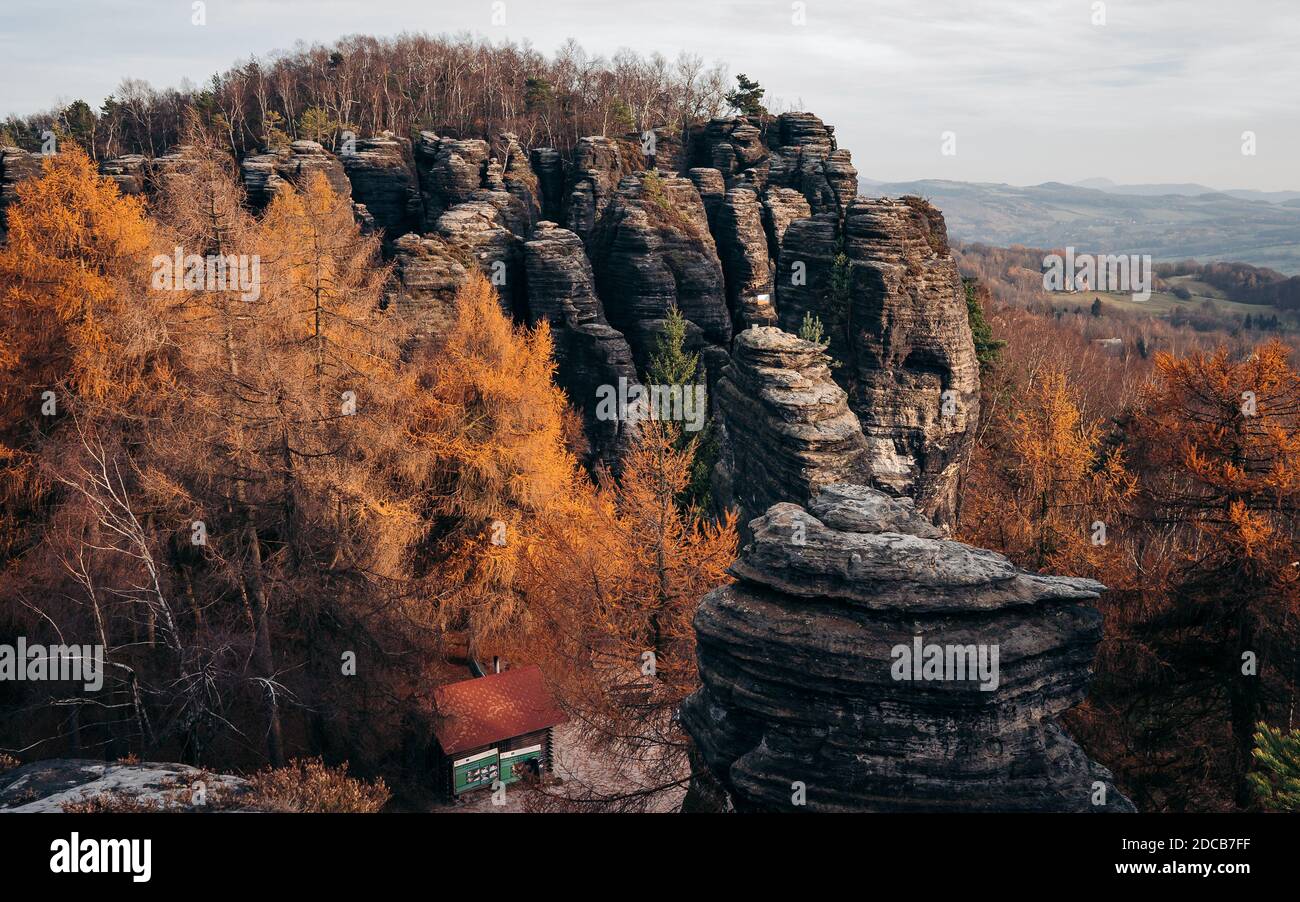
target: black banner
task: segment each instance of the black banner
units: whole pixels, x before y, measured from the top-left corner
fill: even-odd
[[[1129,885],[1157,891],[1194,884],[1225,890],[1259,878],[1278,880],[1293,872],[1296,819],[1281,815],[771,815],[498,815],[335,815],[206,814],[87,815],[0,815],[0,857],[9,876],[65,888],[111,887],[129,893],[157,887],[213,890],[318,889],[329,891],[414,879],[435,893],[443,881],[477,874],[508,886],[537,886],[562,896],[599,881],[612,865],[633,868],[624,879],[687,886],[691,883],[762,886],[773,873],[840,880],[847,874],[863,888],[910,879],[927,891],[948,886],[973,889],[988,881],[1042,879],[1066,886]]]

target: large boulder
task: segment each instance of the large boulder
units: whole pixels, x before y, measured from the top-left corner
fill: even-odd
[[[751,524],[753,537],[731,570],[738,581],[707,594],[694,617],[701,688],[684,702],[680,714],[703,764],[740,811],[884,812],[893,811],[1133,811],[1107,770],[1092,762],[1057,724],[1057,716],[1083,699],[1102,629],[1101,616],[1091,605],[1103,587],[1092,580],[1043,576],[1020,571],[1002,556],[946,539],[911,503],[860,485],[825,486],[806,506],[779,502]]]

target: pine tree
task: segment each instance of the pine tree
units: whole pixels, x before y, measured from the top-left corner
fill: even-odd
[[[699,353],[687,354],[684,349],[687,330],[687,319],[674,306],[669,312],[653,353],[647,375],[650,384],[664,386],[686,386],[696,384],[699,359]],[[673,424],[666,425],[676,447],[688,455],[690,462],[690,478],[679,500],[682,505],[705,509],[709,506],[711,474],[720,451],[715,423],[709,417],[701,429],[693,433]],[[701,383],[698,390],[703,395],[704,387]]]
[[[1300,812],[1300,730],[1292,730],[1288,733],[1260,721],[1253,737],[1254,743],[1252,754],[1256,768],[1248,774],[1248,780],[1260,804],[1266,809],[1275,811]]]
[[[829,340],[824,337],[824,327],[821,320],[808,311],[805,315],[800,327],[799,338],[825,348],[829,345]]]
[[[700,355],[686,353],[684,348],[688,325],[686,319],[674,305],[669,311],[664,321],[663,329],[657,338],[648,368],[647,377],[650,384],[683,386],[694,383]]]
[[[968,317],[981,374],[985,374],[995,366],[1006,343],[1005,341],[994,339],[992,328],[985,315],[984,305],[989,297],[988,289],[981,285],[978,279],[963,277],[962,282],[966,301]]]
[[[326,138],[334,133],[338,126],[325,110],[318,106],[312,106],[303,111],[298,120],[297,126],[298,132],[302,137],[321,143],[326,143]]]
[[[737,75],[737,87],[726,95],[725,101],[742,115],[759,117],[769,115],[767,110],[761,102],[766,90],[756,82],[750,79],[743,73]]]

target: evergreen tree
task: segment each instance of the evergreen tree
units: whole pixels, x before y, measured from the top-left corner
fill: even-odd
[[[686,353],[684,349],[688,322],[675,305],[665,318],[662,332],[657,338],[646,376],[651,384],[684,386],[694,382],[700,355]]]
[[[1300,730],[1291,730],[1288,734],[1261,721],[1253,738],[1255,745],[1252,752],[1256,767],[1247,777],[1262,807],[1276,811],[1300,812]]]
[[[699,353],[689,354],[684,350],[688,322],[675,306],[666,317],[663,333],[658,337],[647,374],[650,384],[684,387],[695,384],[699,360]],[[715,424],[710,417],[701,430],[691,434],[674,423],[667,426],[676,447],[688,456],[690,477],[684,490],[678,500],[685,507],[707,508],[709,501],[711,473],[720,451]],[[702,383],[698,390],[703,396],[704,388]]]
[[[728,93],[725,99],[728,104],[742,115],[760,117],[770,115],[761,101],[766,91],[757,82],[750,79],[743,73],[737,75],[737,88]]]
[[[992,329],[985,316],[983,302],[989,294],[976,278],[963,278],[962,282],[965,294],[968,317],[981,374],[987,373],[997,362],[1005,345],[1005,341],[994,339]]]
[[[799,338],[824,348],[828,346],[830,340],[824,337],[824,327],[820,318],[813,315],[811,311],[807,311],[800,327]]]

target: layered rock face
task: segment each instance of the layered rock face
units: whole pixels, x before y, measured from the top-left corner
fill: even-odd
[[[419,188],[413,166],[411,142],[385,131],[381,136],[357,140],[354,152],[342,153],[341,158],[355,200],[363,206],[379,230],[392,239],[419,228],[423,217]]]
[[[565,221],[570,229],[587,241],[625,175],[642,168],[644,163],[638,148],[630,142],[602,136],[581,138],[577,143],[570,181],[564,202]]]
[[[148,159],[142,154],[127,154],[102,160],[99,166],[99,173],[112,179],[124,195],[136,195],[144,193],[146,185]]]
[[[545,320],[550,324],[555,345],[557,383],[567,392],[571,400],[583,413],[586,432],[592,445],[588,466],[600,462],[614,470],[634,431],[634,425],[625,420],[597,418],[597,387],[607,385],[617,388],[621,378],[630,386],[639,383],[630,348],[623,334],[609,325],[596,292],[593,272],[579,235],[545,220],[539,223],[533,238],[524,245],[528,291],[528,309],[535,320]]]
[[[847,206],[842,222],[833,212],[792,222],[786,232],[777,269],[778,304],[781,327],[794,332],[809,312],[823,321],[833,356],[844,364],[834,374],[849,393],[849,404],[859,418],[872,450],[872,484],[894,493],[912,495],[926,514],[943,523],[951,518],[955,502],[957,468],[978,415],[979,375],[959,275],[949,252],[942,216],[924,200],[856,199]]]
[[[841,211],[857,194],[857,174],[848,151],[838,147],[834,137],[834,129],[810,113],[788,113],[778,117],[771,138],[775,150],[769,171],[769,178],[772,184],[796,189],[802,193],[814,213]]]
[[[7,229],[4,214],[6,208],[18,200],[17,187],[22,180],[40,175],[41,168],[41,156],[13,146],[0,147],[0,239]]]
[[[707,342],[724,347],[732,337],[731,318],[726,302],[723,274],[700,194],[689,179],[657,173],[640,173],[623,178],[615,195],[607,201],[597,234],[590,243],[598,287],[611,323],[626,334],[642,366],[648,358],[665,317],[674,306],[699,329]]]
[[[425,331],[436,334],[448,328],[452,320],[456,293],[465,282],[473,262],[466,253],[450,245],[440,236],[420,236],[412,233],[400,237],[393,245],[394,277],[386,301],[417,320]]]
[[[481,139],[458,139],[442,137],[431,131],[423,131],[414,149],[426,231],[432,231],[442,215],[457,205],[472,202],[487,202],[498,208],[503,220],[517,237],[526,238],[541,215],[538,180],[529,163],[528,156],[514,134],[501,134],[493,144]]]
[[[738,507],[742,534],[748,523],[778,501],[804,504],[821,486],[842,482],[865,482],[870,474],[867,443],[856,417],[848,407],[845,392],[831,379],[829,360],[820,347],[772,326],[747,329],[737,335],[730,364],[725,367],[713,390],[724,428],[720,454],[713,476],[715,501],[721,508]]]
[[[250,206],[257,208],[265,207],[285,183],[300,189],[305,187],[314,173],[319,172],[324,175],[334,192],[346,198],[351,198],[351,183],[341,161],[315,141],[298,140],[281,150],[247,157],[240,163],[241,175]]]
[[[741,811],[1133,811],[1105,769],[1091,761],[1057,724],[1054,718],[1083,699],[1101,629],[1101,615],[1089,605],[1104,587],[1092,580],[1042,576],[1020,571],[1002,556],[948,540],[905,500],[862,486],[838,484],[822,488],[805,507],[779,502],[752,524],[753,538],[731,570],[738,582],[706,595],[695,616],[701,688],[683,703],[681,716],[701,758]]]
[[[773,300],[773,283],[774,267],[769,255],[767,239],[762,220],[762,206],[756,192],[748,188],[737,188],[727,192],[721,203],[715,230],[718,248],[724,267],[728,303],[736,329],[742,329],[755,325],[775,325],[777,317]]]

